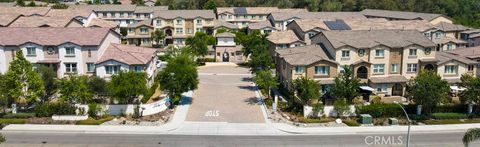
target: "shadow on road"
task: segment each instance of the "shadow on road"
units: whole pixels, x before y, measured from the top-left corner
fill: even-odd
[[[192,98],[193,97],[187,96],[182,95],[182,97],[180,105],[191,105],[193,103]]]
[[[258,99],[255,97],[249,97],[251,98],[244,99],[244,103],[245,102],[250,105],[256,105],[258,103]]]
[[[241,89],[244,89],[254,91],[256,91],[256,87],[254,86],[237,86]]]
[[[252,82],[253,80],[253,78],[251,77],[244,77],[243,76],[242,81],[247,82]]]

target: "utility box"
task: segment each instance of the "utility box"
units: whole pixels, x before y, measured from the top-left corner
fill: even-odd
[[[399,124],[398,119],[394,118],[390,118],[388,119],[389,125],[398,125]]]
[[[369,114],[360,114],[360,123],[363,124],[372,124],[372,116]]]

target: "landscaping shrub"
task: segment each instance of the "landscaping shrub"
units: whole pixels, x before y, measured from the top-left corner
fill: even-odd
[[[349,112],[349,107],[346,101],[346,99],[339,99],[335,100],[334,104],[334,108],[333,108],[337,115],[337,117],[340,117],[344,115],[348,112]]]
[[[26,123],[26,119],[0,119],[0,124],[24,124]]]
[[[67,9],[68,7],[68,5],[64,4],[57,3],[57,4],[51,6],[52,9]]]
[[[322,117],[322,119],[316,118],[306,118],[302,116],[299,116],[298,119],[299,122],[304,123],[326,123],[334,121],[334,120],[327,118],[323,119]]]
[[[205,57],[204,62],[216,62],[215,58],[206,58]]]
[[[144,94],[143,99],[142,97],[141,102],[145,104],[146,103],[147,103],[155,92],[159,85],[159,82],[157,81],[155,81],[151,87],[147,90],[146,94]]]
[[[431,118],[426,115],[422,115],[410,114],[408,115],[411,120],[420,121],[427,120]]]
[[[356,119],[346,119],[348,120],[343,120],[343,124],[344,123],[349,126],[360,126],[360,125]]]
[[[374,104],[362,106],[358,106],[356,109],[358,114],[369,114],[373,117],[375,118],[386,117],[403,117],[404,115],[404,113],[402,109],[396,104],[385,104],[379,103],[381,104]]]
[[[468,117],[468,115],[467,114],[459,113],[433,113],[432,116],[432,118],[437,119],[441,119],[439,120],[444,119],[467,119]]]
[[[107,117],[100,119],[97,120],[92,118],[89,118],[86,120],[77,121],[76,124],[79,125],[99,125],[105,122],[109,121],[113,119],[114,118],[110,116],[108,117]]]
[[[92,103],[88,105],[89,109],[88,110],[88,116],[92,118],[96,118],[98,115],[99,107],[96,103]]]
[[[437,106],[432,109],[432,113],[466,113],[468,108],[467,108],[468,106],[466,105],[461,104],[457,105],[441,105]]]
[[[66,103],[44,103],[35,107],[35,115],[38,117],[49,117],[53,115],[75,115],[76,113],[76,107]]]
[[[323,113],[324,109],[324,105],[321,103],[316,103],[318,104],[314,104],[312,105],[313,117],[316,118],[320,117],[324,112]]]
[[[433,125],[450,124],[457,124],[474,123],[480,123],[480,120],[476,119],[472,120],[468,120],[452,119],[446,119],[444,120],[427,120],[426,119],[425,124],[429,125]]]
[[[141,117],[140,110],[140,106],[138,105],[137,104],[134,108],[134,112],[132,116],[132,118],[136,119]]]
[[[12,113],[8,113],[10,114],[6,114],[2,117],[8,119],[23,119],[30,118],[35,116],[35,113],[18,113],[14,114]]]

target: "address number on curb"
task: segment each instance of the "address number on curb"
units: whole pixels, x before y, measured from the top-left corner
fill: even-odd
[[[205,111],[205,116],[208,117],[215,117],[219,116],[219,111],[217,110],[210,110],[206,112]]]

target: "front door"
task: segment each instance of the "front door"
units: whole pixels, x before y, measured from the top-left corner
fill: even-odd
[[[392,91],[392,96],[403,96],[403,86],[400,84],[399,83],[395,83],[393,86]]]
[[[229,56],[228,52],[224,52],[222,58],[223,56],[223,62],[229,62]]]

